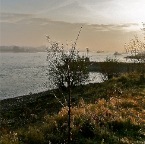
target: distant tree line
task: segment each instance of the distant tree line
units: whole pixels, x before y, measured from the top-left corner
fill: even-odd
[[[0,46],[0,52],[15,52],[13,53],[22,52],[44,52],[45,51],[45,47],[41,46],[43,47],[27,47],[13,46]]]

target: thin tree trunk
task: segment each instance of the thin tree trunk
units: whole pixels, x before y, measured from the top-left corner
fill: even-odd
[[[69,89],[68,102],[68,144],[70,144],[71,136],[70,132],[71,130],[70,126],[71,120],[71,89],[69,85]]]
[[[68,144],[70,144],[71,139],[71,135],[70,131],[71,131],[70,125],[71,121],[71,88],[70,75],[70,68],[68,64]]]

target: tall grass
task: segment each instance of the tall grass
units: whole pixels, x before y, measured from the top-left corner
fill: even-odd
[[[144,100],[145,92],[144,95],[136,95],[135,97],[129,94],[124,95],[117,97],[111,97],[107,100],[103,98],[99,99],[98,98],[94,104],[86,104],[82,98],[78,105],[71,108],[71,143],[109,143],[113,144],[120,143],[143,143],[145,139],[145,110],[144,112],[145,106],[145,98]],[[36,143],[34,144],[40,143],[38,144],[45,143],[67,143],[67,117],[68,107],[63,107],[58,114],[53,116],[47,115],[43,117],[43,121],[36,125],[31,125],[26,128],[21,128],[12,132],[6,133],[1,136],[1,144],[8,144],[6,143],[13,144],[24,143],[31,144]]]

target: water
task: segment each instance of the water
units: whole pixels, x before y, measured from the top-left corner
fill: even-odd
[[[8,98],[17,97],[17,96],[26,95],[32,93],[36,93],[50,89],[52,87],[50,82],[49,81],[47,75],[46,77],[48,63],[47,63],[46,59],[47,57],[47,53],[43,52],[39,52],[37,53],[0,53],[0,100]],[[114,57],[113,53],[89,53],[89,54],[91,61],[104,61],[106,58],[106,56],[110,57]],[[91,81],[89,82],[102,82],[101,75],[97,73],[90,73],[90,77]],[[126,55],[117,55],[119,56],[115,57],[121,61],[125,61],[124,56]]]

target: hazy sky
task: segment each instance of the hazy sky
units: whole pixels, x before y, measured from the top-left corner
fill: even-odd
[[[59,41],[63,43],[71,43],[71,41],[74,41],[81,26],[83,27],[81,34],[78,41],[78,48],[84,51],[87,46],[91,50],[97,51],[98,50],[103,50],[112,51],[110,50],[122,51],[124,48],[124,43],[129,41],[136,34],[140,31],[142,21],[145,22],[145,0],[0,0],[0,45],[9,45],[32,46],[38,46],[46,44],[45,34],[49,35],[52,40]]]

